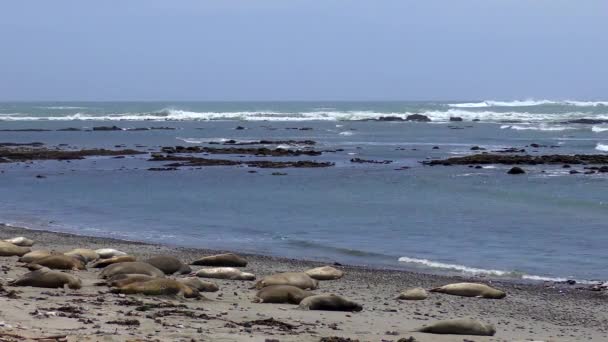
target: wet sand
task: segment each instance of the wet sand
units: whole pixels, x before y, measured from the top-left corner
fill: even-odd
[[[363,311],[353,313],[298,310],[295,305],[252,303],[256,290],[249,289],[255,282],[208,279],[219,285],[219,292],[202,294],[207,298],[199,300],[178,298],[111,294],[106,286],[97,286],[99,270],[91,268],[85,271],[69,271],[84,281],[81,290],[49,289],[7,286],[7,282],[29,272],[17,262],[18,257],[0,257],[2,291],[0,291],[0,341],[22,341],[23,337],[32,338],[67,336],[70,341],[319,341],[324,337],[334,336],[363,341],[415,341],[465,341],[608,341],[608,313],[604,310],[608,295],[602,291],[590,291],[588,286],[546,283],[526,284],[493,280],[492,285],[507,292],[507,297],[499,300],[460,297],[431,293],[428,299],[420,301],[401,301],[395,299],[402,290],[413,287],[431,288],[455,282],[488,280],[434,275],[351,266],[334,266],[346,272],[342,279],[322,282],[315,292],[339,294],[363,304]],[[159,254],[174,255],[186,263],[217,251],[176,247],[32,230],[0,225],[0,238],[5,239],[23,235],[37,242],[32,249],[49,249],[64,252],[76,248],[115,248],[142,259]],[[492,337],[423,334],[411,331],[421,326],[438,320],[469,317],[494,324],[498,333]],[[242,254],[250,262],[245,271],[254,273],[258,278],[277,272],[298,271],[323,265],[315,262]],[[203,267],[191,266],[195,270]]]

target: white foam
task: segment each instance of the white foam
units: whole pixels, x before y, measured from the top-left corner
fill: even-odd
[[[608,127],[606,126],[592,126],[592,132],[600,133],[601,132],[608,131]]]
[[[340,132],[339,135],[346,136],[352,136],[353,134],[354,133],[347,131],[343,131],[345,132]]]
[[[597,144],[595,148],[596,150],[604,152],[608,152],[608,144],[604,144],[598,143]]]
[[[529,107],[545,105],[565,105],[581,107],[587,107],[608,106],[608,101],[583,101],[565,100],[561,101],[547,100],[533,100],[500,101],[489,100],[478,102],[449,104],[448,106],[456,108],[476,108],[499,107]]]
[[[575,127],[556,125],[551,125],[541,124],[539,125],[503,125],[500,127],[501,129],[524,130],[547,131],[560,131],[578,129]]]

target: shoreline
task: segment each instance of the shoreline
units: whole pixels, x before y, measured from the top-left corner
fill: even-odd
[[[604,312],[606,293],[587,290],[583,287],[563,284],[525,284],[499,280],[438,275],[346,265],[337,267],[346,273],[345,277],[339,280],[322,282],[318,293],[337,293],[363,304],[364,310],[358,313],[311,311],[301,311],[288,304],[257,304],[251,303],[256,290],[249,289],[251,282],[216,280],[221,291],[203,294],[208,299],[199,301],[175,298],[165,298],[137,295],[122,296],[108,293],[105,287],[92,286],[97,280],[95,269],[74,272],[86,285],[79,291],[4,286],[4,290],[16,290],[19,298],[0,297],[0,301],[8,308],[0,313],[0,319],[4,324],[0,331],[41,336],[56,334],[76,335],[78,340],[124,341],[114,333],[150,340],[154,335],[161,340],[188,340],[201,337],[205,340],[236,341],[263,341],[275,339],[282,341],[319,341],[321,337],[337,336],[366,341],[396,341],[402,338],[414,337],[418,341],[432,341],[461,342],[465,336],[424,334],[412,332],[416,328],[436,320],[469,317],[489,322],[496,326],[497,334],[493,337],[475,337],[473,341],[507,341],[528,339],[554,341],[591,340],[608,340],[608,317]],[[0,239],[25,236],[36,241],[33,249],[49,249],[67,251],[76,248],[116,248],[142,259],[157,254],[173,255],[186,262],[218,251],[120,240],[113,238],[93,237],[0,225]],[[497,300],[458,297],[433,293],[428,299],[420,301],[399,301],[394,298],[403,290],[412,287],[430,288],[461,281],[480,281],[505,290],[508,294],[505,299]],[[305,270],[325,263],[243,253],[249,262],[245,270],[256,274],[257,278],[279,272]],[[167,311],[139,312],[123,305],[126,299],[158,304],[170,301],[213,317],[203,321],[186,317],[176,311],[171,314]],[[245,328],[226,323],[249,321],[263,318],[273,318],[299,327],[287,332],[274,327],[261,327]],[[1,278],[2,284],[27,272],[23,267],[16,267],[16,257],[2,257],[0,262],[5,273]],[[106,321],[108,315],[125,319],[136,319],[141,323],[137,326],[115,326]],[[80,314],[65,315],[52,308],[61,306],[81,307]],[[48,316],[40,317],[40,312],[56,312]]]

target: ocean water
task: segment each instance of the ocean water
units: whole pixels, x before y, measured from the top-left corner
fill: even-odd
[[[316,140],[315,150],[331,151],[317,157],[267,158],[281,160],[303,159],[335,162],[334,167],[314,169],[257,169],[242,167],[183,168],[177,171],[157,172],[146,170],[164,163],[147,161],[148,154],[123,158],[96,158],[67,162],[58,161],[0,164],[0,222],[36,228],[196,247],[220,249],[326,261],[455,274],[469,274],[537,280],[550,279],[608,280],[608,230],[608,174],[570,175],[569,170],[558,166],[526,166],[527,175],[507,176],[508,166],[495,165],[477,169],[464,166],[423,166],[420,161],[470,154],[472,145],[494,150],[511,147],[525,148],[531,154],[608,153],[608,123],[572,124],[567,121],[578,119],[608,119],[608,102],[530,100],[505,102],[496,101],[285,103],[0,103],[0,142],[42,142],[52,147],[67,143],[68,148],[98,147],[113,148],[118,145],[145,151],[158,151],[161,146],[202,146],[231,139],[242,141],[269,140]],[[170,126],[176,130],[70,132],[56,130],[70,127],[83,129],[112,125],[126,128]],[[405,117],[416,112],[430,117],[430,123],[364,121],[387,116]],[[393,161],[389,164],[361,164],[349,162],[353,158]],[[215,156],[209,158],[236,159],[259,159],[251,156]],[[557,147],[530,148],[531,143]],[[463,122],[449,122],[454,115],[462,118]],[[288,173],[282,176],[271,175],[278,171]],[[26,129],[50,130],[33,132]]]

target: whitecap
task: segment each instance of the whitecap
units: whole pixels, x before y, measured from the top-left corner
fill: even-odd
[[[608,127],[606,126],[592,126],[592,132],[600,133],[601,132],[608,131]]]
[[[340,132],[339,135],[346,136],[352,136],[353,134],[352,132],[348,131],[343,131],[345,132]]]
[[[597,144],[595,148],[596,150],[604,152],[608,152],[608,144],[604,144],[598,143]]]

